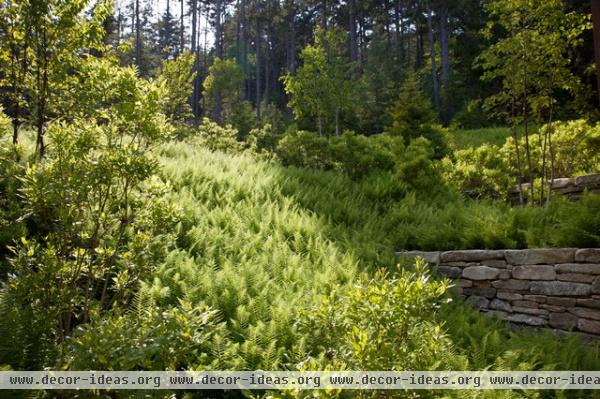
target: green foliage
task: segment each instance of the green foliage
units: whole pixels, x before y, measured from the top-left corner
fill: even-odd
[[[565,90],[577,96],[581,84],[569,68],[570,60],[568,55],[572,48],[582,44],[581,36],[585,30],[590,29],[589,18],[573,12],[565,12],[563,2],[559,0],[494,0],[485,5],[493,19],[488,22],[483,32],[488,39],[492,39],[499,30],[503,35],[479,56],[478,63],[485,70],[483,78],[489,80],[498,79],[502,84],[502,91],[488,99],[488,107],[505,106],[500,112],[512,119],[518,117],[517,122],[527,118],[529,113],[535,119],[551,113],[556,104],[556,90]],[[519,114],[508,114],[511,107],[517,107]]]
[[[546,126],[542,126],[538,134],[529,135],[532,169],[537,175],[542,174],[544,164],[553,166],[555,178],[570,177],[600,172],[600,125],[592,126],[585,119],[565,122],[555,122],[549,133]],[[492,144],[480,144],[474,147],[470,145],[463,149],[459,149],[443,160],[446,179],[461,191],[475,197],[501,198],[507,199],[510,191],[515,190],[517,179],[517,171],[514,165],[515,144],[512,137],[507,137],[502,147]],[[458,142],[478,143],[482,138],[475,135],[489,134],[500,139],[509,133],[503,129],[463,131]],[[542,154],[544,145],[543,141],[547,132],[548,137],[553,143],[553,158],[544,160]],[[543,184],[539,178],[534,181],[538,190]],[[525,137],[520,137],[519,144],[522,149],[525,145]]]
[[[166,309],[162,309],[141,303],[136,310],[123,314],[109,314],[96,318],[89,324],[81,327],[66,343],[67,351],[66,367],[71,370],[167,370],[176,371],[193,367],[202,367],[208,363],[213,336],[221,329],[217,321],[217,315],[215,311],[185,303]]]
[[[336,369],[361,370],[426,370],[447,369],[452,363],[452,344],[440,326],[433,321],[438,307],[441,303],[448,286],[448,282],[431,280],[426,263],[418,261],[413,271],[402,269],[396,274],[381,270],[372,275],[361,275],[353,285],[332,290],[317,306],[301,312],[298,331],[306,337],[303,343],[309,351],[308,355],[317,360],[310,367],[319,370],[326,369],[328,364],[334,364]]]
[[[491,128],[469,129],[463,130],[465,129],[454,130],[452,133],[452,143],[456,149],[465,149],[470,146],[473,147],[478,147],[485,144],[489,144],[498,146],[502,146],[511,135],[511,129],[507,127],[489,127]]]
[[[404,148],[402,141],[386,135],[380,135],[368,137],[350,132],[345,132],[342,136],[327,138],[303,131],[284,135],[277,147],[277,153],[284,164],[326,170],[339,170],[354,178],[361,178],[372,172],[381,171],[389,171],[393,169],[397,160]]]
[[[351,65],[346,54],[346,34],[338,29],[330,29],[326,31],[317,30],[315,45],[307,45],[300,54],[302,65],[294,75],[287,73],[283,78],[286,93],[290,94],[291,98],[288,105],[292,108],[297,119],[308,118],[312,122],[310,127],[313,131],[315,127],[319,134],[329,134],[334,132],[339,136],[341,129],[340,122],[341,114],[351,109],[352,89]]]
[[[447,157],[443,161],[445,179],[462,192],[473,198],[486,198],[507,199],[509,193],[515,186],[515,171],[511,166],[509,155],[506,148],[488,144],[484,144],[477,147],[469,147],[455,151],[452,155],[452,159]]]
[[[551,204],[549,213],[546,223],[551,225],[550,236],[548,240],[549,245],[560,247],[600,247],[600,196],[592,194],[585,194],[577,204],[564,199],[560,200],[556,200]]]
[[[220,117],[222,122],[231,124],[241,102],[241,95],[240,90],[244,77],[242,70],[235,60],[216,58],[211,66],[209,67],[208,74],[203,83],[203,95],[206,101],[207,110],[220,110],[219,119]],[[218,99],[216,103],[215,95]]]
[[[193,69],[196,55],[186,51],[175,59],[163,61],[161,67],[158,78],[161,83],[165,88],[165,93],[163,97],[164,109],[164,113],[171,121],[179,123],[187,121],[193,117],[189,100],[192,95],[193,89],[193,83],[197,74]]]
[[[198,138],[203,145],[212,150],[216,150],[238,152],[243,149],[243,143],[237,140],[238,131],[230,125],[223,127],[207,118],[204,118],[198,128]]]
[[[471,129],[479,129],[498,125],[501,121],[494,117],[485,109],[483,100],[471,100],[459,111],[453,116],[452,125],[454,128]]]
[[[275,104],[271,103],[267,104],[263,101],[260,108],[261,123],[263,126],[270,125],[275,134],[280,135],[284,133],[287,127],[290,123],[290,118],[279,109]]]
[[[74,94],[62,100],[63,105],[68,111],[64,113],[68,120],[90,119],[99,124],[111,123],[114,133],[105,132],[108,141],[107,145],[118,145],[113,140],[117,139],[126,135],[131,135],[134,144],[145,146],[150,142],[166,137],[171,133],[171,126],[167,124],[167,120],[163,112],[170,97],[164,84],[159,81],[152,82],[139,78],[136,68],[118,66],[115,58],[111,57],[91,58],[81,68],[80,72],[71,76],[69,81],[73,89]]]
[[[62,116],[68,108],[63,107],[63,100],[71,98],[72,90],[69,78],[99,52],[105,50],[103,22],[112,13],[112,1],[99,1],[94,5],[92,13],[87,13],[88,1],[79,0],[75,1],[49,0],[47,1],[27,1],[5,2],[1,5],[3,15],[0,42],[0,61],[8,63],[8,72],[0,82],[0,86],[9,88],[9,98],[10,106],[17,123],[20,124],[25,113],[35,123],[37,130],[37,146],[41,157],[44,153],[44,125],[51,117]],[[27,113],[22,109],[28,105]]]
[[[412,140],[419,137],[424,137],[431,141],[434,147],[436,157],[440,158],[448,152],[448,134],[442,127],[436,124],[436,116],[430,101],[424,96],[420,88],[420,84],[415,75],[410,75],[401,88],[398,99],[394,103],[389,112],[392,121],[391,125],[386,128],[386,132],[391,135],[402,137],[407,145]]]
[[[11,124],[10,120],[5,114],[3,109],[1,105],[0,106],[0,138],[1,140],[4,136],[8,136],[10,131]]]
[[[0,105],[0,278],[5,278],[7,258],[9,254],[7,247],[24,234],[24,223],[18,218],[22,215],[21,202],[19,196],[19,190],[21,186],[21,179],[24,169],[17,159],[21,156],[22,151],[21,147],[12,145],[8,143],[11,125],[9,119],[4,113]]]
[[[575,120],[566,122],[559,122],[552,125],[551,138],[554,144],[554,168],[556,177],[571,177],[580,175],[600,172],[600,122],[594,126],[585,120]],[[540,136],[541,134],[544,128],[540,128]],[[536,141],[535,136],[531,140]]]
[[[326,138],[307,131],[295,131],[283,136],[279,142],[276,151],[283,164],[316,169],[327,170],[334,169],[336,166],[330,146],[330,141]]]
[[[26,170],[21,189],[24,206],[24,219],[28,227],[27,235],[13,249],[14,255],[9,268],[9,276],[3,299],[12,304],[9,315],[16,328],[6,333],[2,342],[10,343],[19,340],[17,335],[31,323],[41,329],[27,334],[43,334],[45,341],[62,342],[76,324],[89,321],[92,314],[101,314],[109,309],[129,303],[138,286],[140,278],[155,266],[172,242],[170,231],[174,226],[175,214],[173,207],[158,200],[165,188],[159,182],[145,183],[156,170],[157,164],[146,150],[155,137],[154,126],[141,125],[137,131],[122,132],[118,123],[97,125],[92,122],[77,121],[72,124],[56,123],[50,126],[48,132],[53,148],[44,162],[31,166]],[[38,368],[48,364],[49,359],[40,357],[33,351],[20,359],[21,367]],[[17,322],[25,322],[27,326],[17,326]],[[40,344],[40,351],[44,352],[44,345]]]
[[[243,101],[235,110],[232,114],[230,120],[231,125],[238,131],[238,139],[243,140],[245,139],[252,129],[256,128],[257,124],[256,118],[255,111],[252,105],[249,101]]]
[[[248,147],[258,153],[273,154],[281,136],[276,129],[267,123],[261,128],[256,128],[251,130],[245,140]]]
[[[521,370],[544,370],[548,371],[567,370],[584,370],[595,369],[600,361],[597,344],[582,345],[578,338],[574,337],[557,338],[551,331],[533,331],[526,329],[511,331],[505,323],[496,318],[482,316],[476,309],[462,305],[456,302],[452,302],[444,305],[437,314],[439,321],[443,321],[445,330],[462,355],[468,359],[471,369],[486,369],[502,371]],[[581,397],[578,392],[573,391],[573,397]]]

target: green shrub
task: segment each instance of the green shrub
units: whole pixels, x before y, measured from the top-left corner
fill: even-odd
[[[412,271],[401,269],[396,275],[382,269],[371,276],[363,275],[352,285],[331,291],[318,305],[302,312],[298,324],[309,356],[319,360],[318,369],[324,369],[330,361],[345,369],[354,370],[426,370],[445,369],[451,366],[452,345],[439,325],[431,321],[449,285],[444,281],[435,281],[430,278],[427,265],[420,260]]]
[[[295,131],[283,136],[280,140],[277,146],[276,153],[284,165],[291,166],[295,166],[325,170],[337,169],[337,164],[329,140],[325,137],[306,131]]]
[[[175,371],[208,366],[212,357],[211,350],[213,337],[223,329],[218,323],[217,312],[204,308],[183,303],[178,306],[164,309],[142,303],[136,309],[124,314],[110,313],[94,319],[91,323],[81,327],[66,343],[66,356],[65,363],[69,370],[107,370],[111,371],[132,370],[164,370]]]
[[[452,154],[452,158],[446,157],[443,161],[444,176],[446,180],[460,191],[473,198],[488,198],[507,199],[509,192],[515,187],[515,172],[509,161],[504,148],[489,144],[485,144],[478,147],[468,147],[464,149],[457,150]]]
[[[190,98],[193,92],[194,82],[197,74],[194,70],[194,64],[196,55],[186,50],[175,59],[167,60],[162,61],[158,77],[159,84],[163,85],[165,89],[164,106],[163,112],[174,123],[180,124],[193,118],[192,109],[190,105]]]
[[[567,177],[600,172],[600,123],[593,126],[588,122],[584,120],[575,120],[573,121],[553,123],[552,132],[552,140],[554,145],[555,157],[554,165],[556,177]],[[541,133],[545,127],[541,127],[540,132]]]
[[[251,130],[245,139],[247,146],[255,152],[260,153],[271,154],[275,152],[280,136],[275,129],[270,124],[266,124],[261,128],[256,128]]]
[[[22,214],[22,205],[19,196],[19,190],[21,186],[21,179],[24,173],[24,169],[18,160],[22,157],[23,150],[21,146],[15,146],[9,143],[11,127],[10,120],[4,113],[0,105],[0,278],[4,278],[6,274],[7,259],[9,252],[7,247],[12,244],[25,233],[25,228],[24,223],[19,219]]]
[[[201,144],[214,151],[217,150],[238,152],[243,149],[243,143],[237,140],[238,131],[229,125],[222,127],[216,123],[207,118],[204,118],[198,128],[198,136]]]
[[[92,314],[101,314],[110,309],[127,305],[137,290],[140,280],[165,254],[166,249],[172,244],[176,213],[172,206],[159,200],[165,189],[161,182],[149,181],[158,164],[145,149],[154,141],[156,133],[153,126],[142,125],[136,136],[129,136],[118,128],[121,121],[99,126],[91,122],[78,121],[70,125],[63,123],[52,124],[47,132],[52,149],[43,161],[28,168],[22,180],[20,194],[23,199],[23,219],[28,226],[27,234],[14,247],[2,300],[10,304],[0,306],[4,312],[0,317],[13,321],[12,329],[2,332],[0,354],[21,339],[17,335],[31,327],[26,336],[38,336],[40,343],[20,346],[23,355],[19,363],[35,369],[47,366],[49,359],[39,353],[50,352],[45,343],[61,344],[76,325],[87,322]]]

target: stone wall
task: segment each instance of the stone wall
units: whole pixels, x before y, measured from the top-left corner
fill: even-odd
[[[560,194],[566,196],[570,199],[579,199],[586,190],[591,192],[600,193],[600,174],[592,174],[573,178],[560,178],[553,181],[551,188],[554,193]]]
[[[486,313],[496,315],[510,322],[539,327],[548,327],[563,331],[575,331],[588,334],[600,335],[600,249],[583,249],[564,248],[560,249],[496,250],[469,250],[438,252],[423,252],[419,251],[399,252],[398,256],[409,257],[420,256],[430,263],[441,274],[455,280],[455,288],[466,301]]]
[[[586,191],[600,194],[600,174],[591,174],[572,178],[558,178],[554,179],[550,186],[553,193],[564,196],[571,200],[579,200],[585,191]],[[517,186],[510,193],[510,202],[516,205],[519,201],[519,187]],[[522,186],[524,192],[530,191],[530,183],[523,183]]]

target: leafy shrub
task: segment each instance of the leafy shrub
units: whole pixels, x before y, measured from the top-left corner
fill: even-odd
[[[330,139],[331,146],[334,158],[336,159],[340,169],[351,177],[356,178],[363,177],[372,172],[393,170],[397,159],[403,149],[403,145],[400,141],[388,136],[380,135],[368,137],[350,132],[345,132],[341,137],[335,137]]]
[[[309,132],[300,131],[284,135],[278,144],[276,151],[283,164],[315,169],[330,170],[338,170],[355,179],[359,179],[369,174],[384,171],[391,171],[402,158],[404,149],[402,140],[386,135],[377,135],[368,137],[348,131],[341,136],[331,137],[318,136]]]
[[[403,268],[395,275],[381,269],[372,276],[363,275],[352,285],[334,290],[327,295],[318,306],[302,312],[299,321],[299,331],[304,337],[310,356],[322,360],[317,369],[323,369],[329,361],[351,370],[426,370],[445,369],[451,365],[452,345],[439,325],[433,322],[435,313],[448,287],[447,282],[430,279],[427,265],[420,260],[412,271]]]
[[[20,164],[18,160],[21,156],[22,149],[9,144],[10,120],[3,112],[1,105],[0,107],[0,278],[4,277],[6,273],[6,257],[10,254],[6,247],[13,244],[20,237],[24,234],[24,224],[18,219],[21,215],[21,202],[18,194],[24,169]]]
[[[587,193],[577,202],[572,202],[565,199],[556,199],[550,206],[548,210],[549,215],[546,219],[546,224],[550,225],[548,242],[550,246],[565,247],[600,247],[600,195]]]
[[[284,133],[287,127],[291,122],[291,118],[278,108],[275,103],[271,103],[267,104],[263,101],[261,104],[260,109],[261,123],[263,126],[270,125],[272,129],[275,134],[280,135]]]
[[[38,335],[45,342],[61,343],[76,325],[87,322],[92,314],[100,314],[112,308],[128,305],[136,291],[140,280],[164,255],[173,238],[170,234],[175,224],[176,212],[172,206],[158,200],[164,191],[162,184],[148,180],[156,170],[157,163],[146,150],[156,134],[153,125],[141,125],[142,129],[130,132],[138,135],[128,136],[119,127],[121,121],[99,126],[91,122],[77,121],[72,124],[56,123],[49,126],[48,133],[52,149],[43,161],[28,168],[22,180],[23,216],[28,228],[27,234],[14,249],[3,299],[12,306],[0,306],[10,312],[1,316],[14,321],[14,328],[5,332],[0,346],[19,341],[18,334],[29,326],[40,328],[27,334]],[[20,350],[29,350],[21,358],[20,363],[34,369],[45,366],[49,360],[26,345]],[[40,342],[32,346],[41,352],[47,347]]]
[[[244,101],[236,107],[232,113],[229,122],[238,132],[237,138],[243,141],[252,129],[256,128],[257,124],[255,111],[252,105],[249,101]]]
[[[397,177],[402,181],[407,183],[414,189],[420,190],[426,189],[432,194],[443,188],[436,163],[432,159],[434,156],[434,149],[431,143],[425,137],[420,137],[411,141],[397,161],[396,167]]]
[[[445,179],[460,191],[472,197],[479,198],[507,198],[509,192],[515,185],[514,170],[511,166],[505,153],[506,149],[490,144],[485,144],[478,147],[469,147],[453,152],[452,158],[446,157],[443,161]]]
[[[71,122],[79,119],[92,120],[102,125],[111,124],[115,130],[114,135],[127,133],[133,136],[143,131],[144,140],[156,140],[169,135],[171,130],[164,112],[171,104],[167,105],[166,101],[174,100],[168,92],[163,80],[149,81],[139,78],[136,67],[120,67],[115,57],[110,57],[100,58],[91,57],[81,66],[81,70],[69,77],[65,84],[71,86],[73,94],[61,99],[60,107],[64,110],[64,119]]]
[[[457,150],[443,161],[446,179],[462,191],[473,197],[503,198],[507,200],[509,192],[515,188],[517,180],[517,173],[515,155],[515,141],[509,136],[501,147],[491,144],[483,144],[475,148],[471,146]],[[571,177],[584,174],[600,172],[600,124],[594,127],[584,120],[576,120],[567,122],[556,122],[551,129],[551,139],[553,143],[554,160],[552,161],[549,154],[543,160],[544,136],[547,126],[542,126],[538,134],[531,134],[529,138],[533,176],[541,176],[545,165],[548,172],[547,179],[550,180],[550,168],[554,166],[554,177]],[[527,167],[523,152],[525,145],[525,137],[520,137],[519,142],[525,179],[527,172]],[[534,187],[539,194],[542,189],[547,190],[546,184],[539,178],[534,178]]]
[[[279,142],[276,151],[283,164],[324,170],[331,170],[336,168],[336,163],[328,138],[305,131],[294,131],[294,132],[284,135]]]
[[[554,144],[555,158],[554,164],[556,177],[568,177],[585,174],[600,172],[600,123],[593,126],[584,120],[576,120],[572,121],[554,123],[552,130],[552,140]]]
[[[247,146],[254,151],[260,153],[273,153],[277,146],[280,136],[274,128],[270,124],[266,124],[261,128],[256,128],[251,130],[245,139]]]
[[[215,150],[239,152],[243,149],[243,143],[237,140],[238,131],[229,125],[222,127],[216,123],[205,117],[198,128],[198,136],[201,143],[211,150],[215,151]]]
[[[164,370],[177,371],[210,364],[211,355],[210,351],[212,338],[221,328],[218,323],[217,312],[185,303],[165,309],[140,303],[136,310],[122,314],[107,314],[94,319],[90,324],[80,327],[66,343],[67,353],[66,365],[71,370]]]
[[[189,100],[192,95],[196,73],[194,70],[195,54],[186,51],[180,55],[175,59],[169,60],[163,60],[161,66],[158,76],[159,84],[163,85],[165,89],[164,106],[164,114],[173,122],[180,123],[190,119],[193,117]]]

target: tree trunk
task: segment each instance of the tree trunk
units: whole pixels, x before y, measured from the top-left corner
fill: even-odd
[[[199,112],[198,108],[199,94],[199,87],[197,82],[199,79],[197,41],[198,7],[197,0],[191,0],[192,14],[191,39],[191,51],[194,58],[193,72],[195,72],[196,76],[193,82],[193,91],[191,100],[192,110],[195,119],[197,119]]]
[[[395,34],[396,48],[397,62],[397,66],[401,66],[404,58],[403,52],[402,29],[403,29],[401,21],[401,15],[400,0],[395,0],[394,5],[394,14]]]
[[[260,41],[260,24],[259,7],[259,3],[257,3],[256,16],[256,29],[255,50],[256,68],[255,75],[256,91],[255,95],[256,117],[256,121],[260,120],[260,103],[261,99],[260,86],[261,88],[260,79],[260,75],[261,71],[260,66],[260,50],[261,46]]]
[[[534,179],[532,163],[530,147],[529,138],[529,128],[528,123],[529,123],[527,102],[528,102],[527,94],[525,94],[523,98],[523,115],[524,127],[525,147],[526,155],[528,166],[528,175],[530,186],[530,194],[533,204],[533,199],[535,198]]]
[[[222,0],[216,0],[215,21],[215,54],[217,58],[221,59],[223,55],[222,40],[222,24],[221,20],[222,6]],[[221,121],[222,103],[222,99],[220,91],[215,91],[214,96],[214,101],[213,118],[215,122],[220,123]]]
[[[270,65],[272,61],[272,5],[271,0],[267,0],[267,34],[266,39],[265,70],[264,93],[264,100],[265,104],[269,104],[270,90],[270,82],[271,70]]]
[[[445,89],[449,81],[450,70],[449,57],[449,49],[448,44],[449,40],[448,23],[448,6],[447,1],[442,1],[440,5],[439,12],[440,45],[441,59],[441,80],[443,85]]]
[[[335,126],[336,132],[336,136],[340,136],[340,131],[339,118],[339,114],[340,110],[338,106],[336,109],[335,116],[335,122],[336,128]]]
[[[20,122],[19,123],[20,112],[20,108],[18,104],[15,107],[15,116],[12,120],[13,130],[12,144],[16,146],[18,143],[19,128]]]
[[[139,0],[135,0],[135,58],[136,64],[140,70],[141,68],[141,35],[139,9]]]
[[[416,33],[415,31],[416,38],[415,65],[415,69],[419,69],[423,66],[424,62],[423,60],[424,56],[423,35],[422,29],[418,23],[415,25]]]
[[[430,48],[431,60],[431,65],[432,81],[434,104],[435,108],[439,116],[440,106],[440,102],[439,85],[437,73],[435,45],[433,29],[432,22],[432,12],[430,9],[427,16],[428,32],[428,36]]]
[[[593,33],[595,53],[595,61],[597,81],[598,100],[600,101],[600,0],[592,0],[592,13],[593,29]]]
[[[511,97],[511,131],[513,139],[515,143],[515,149],[517,168],[517,180],[519,197],[519,201],[520,205],[524,205],[524,200],[522,183],[523,179],[522,167],[521,163],[519,147],[519,140],[516,127],[516,110],[515,99],[514,94]],[[513,82],[513,87],[512,91],[514,92],[514,82]]]
[[[250,91],[248,75],[248,66],[247,43],[247,19],[246,15],[247,7],[246,0],[241,0],[241,19],[240,40],[242,48],[241,56],[242,68],[244,79],[243,78],[244,89],[243,96],[244,100],[249,100],[250,96],[249,95]]]
[[[439,15],[440,43],[441,67],[441,86],[443,94],[444,104],[442,112],[442,119],[445,124],[449,123],[449,119],[452,112],[450,108],[450,101],[448,101],[449,91],[450,68],[449,57],[449,50],[448,43],[449,39],[448,24],[448,5],[446,0],[440,2]]]
[[[348,7],[349,5],[349,28],[350,50],[350,58],[353,65],[352,66],[353,76],[356,81],[359,77],[359,72],[357,68],[358,58],[358,45],[356,27],[355,2],[355,0],[349,0]]]
[[[185,37],[184,16],[184,1],[180,0],[180,53],[181,55],[184,51],[185,47]]]
[[[327,17],[328,19],[327,12],[327,0],[321,0],[321,14],[322,12],[321,19],[321,28],[323,31],[327,30]]]
[[[192,16],[191,37],[191,49],[192,53],[196,53],[197,39],[197,23],[198,23],[197,19],[198,13],[197,4],[197,0],[191,0],[192,12]]]

